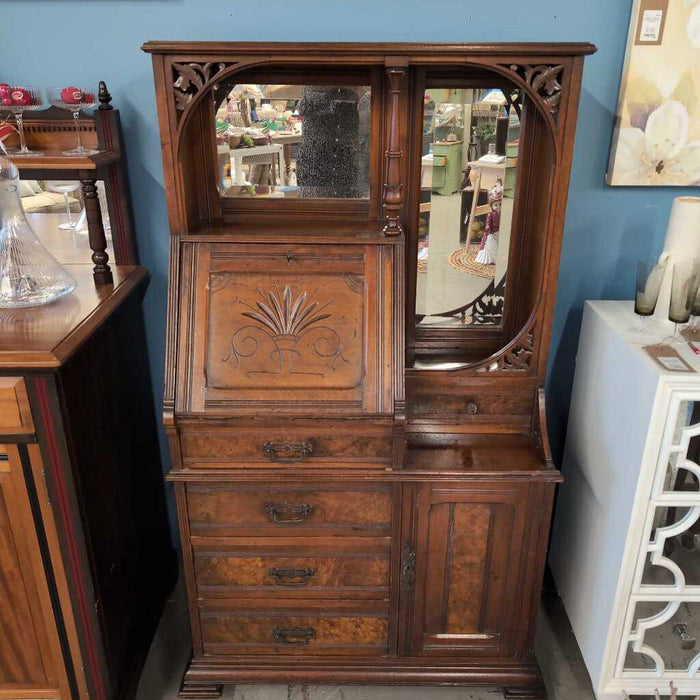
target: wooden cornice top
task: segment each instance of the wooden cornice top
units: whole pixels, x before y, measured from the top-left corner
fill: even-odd
[[[57,368],[64,364],[101,325],[144,281],[148,275],[147,269],[137,266],[112,266],[114,284],[96,286],[93,279],[93,264],[72,264],[65,267],[78,282],[75,291],[61,300],[44,306],[22,309],[0,309],[0,372]]]
[[[332,54],[337,58],[338,51],[344,51],[352,55],[403,55],[407,56],[428,55],[435,57],[441,56],[477,54],[484,55],[525,57],[530,56],[576,56],[593,54],[597,49],[589,42],[569,43],[519,42],[501,43],[385,43],[361,42],[242,42],[188,41],[148,41],[142,47],[143,51],[154,54],[200,55],[205,54],[210,55],[253,54],[290,55],[297,54],[302,56]]]

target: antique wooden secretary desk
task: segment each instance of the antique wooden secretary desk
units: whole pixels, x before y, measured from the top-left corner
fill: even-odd
[[[193,658],[181,687],[181,697],[218,697],[222,684],[238,682],[497,684],[513,695],[534,695],[543,691],[532,649],[554,488],[560,477],[549,456],[543,390],[583,60],[595,48],[589,44],[293,44],[150,42],[143,47],[153,58],[172,240],[171,251],[165,420],[170,438],[192,628]],[[477,135],[496,134],[491,153],[480,152]],[[238,151],[252,127],[252,148]],[[442,178],[447,165],[463,177]]]

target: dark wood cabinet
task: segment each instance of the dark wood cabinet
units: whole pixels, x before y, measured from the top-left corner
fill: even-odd
[[[141,299],[148,278],[145,269],[135,266],[113,266],[114,283],[95,286],[90,264],[71,264],[71,272],[78,282],[75,292],[45,308],[3,310],[0,320],[0,608],[0,698],[54,698],[64,700],[115,700],[132,696],[166,597],[176,580],[176,560],[169,534],[145,344]]]
[[[285,44],[152,42],[143,46],[153,57],[171,232],[169,318],[164,413],[171,448],[194,651],[179,694],[184,698],[217,697],[226,682],[495,684],[522,697],[544,691],[532,648],[555,484],[561,479],[549,456],[543,389],[583,58],[595,49],[590,44]],[[506,156],[478,157],[476,135],[487,132],[490,119],[506,138]],[[443,187],[447,153],[453,173],[450,189]]]

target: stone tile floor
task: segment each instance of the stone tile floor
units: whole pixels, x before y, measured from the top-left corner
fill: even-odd
[[[549,700],[595,700],[586,669],[560,600],[556,596],[545,594],[541,606],[536,645],[536,655],[545,680]],[[224,686],[222,700],[497,700],[503,697],[499,688],[472,688],[399,686],[341,686],[251,685]],[[166,605],[156,637],[152,646],[140,681],[135,700],[176,700],[181,677],[189,656],[190,648],[186,603],[179,586]]]

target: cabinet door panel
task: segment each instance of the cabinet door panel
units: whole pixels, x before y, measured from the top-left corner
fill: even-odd
[[[256,412],[277,408],[295,412],[307,412],[311,406],[330,412],[383,413],[391,412],[391,251],[385,246],[343,245],[334,246],[197,244],[196,250],[187,252],[192,266],[185,283],[195,297],[185,294],[186,337],[181,341],[182,365],[190,370],[181,373],[180,410]]]
[[[29,554],[29,547],[39,547],[34,538],[33,525],[21,474],[21,467],[15,459],[10,461],[7,448],[0,444],[0,696],[4,697],[4,692],[38,692],[56,688],[51,667],[49,646],[36,587],[42,583],[36,580]],[[12,457],[16,457],[16,448],[10,448]]]
[[[411,643],[415,654],[463,654],[489,656],[502,656],[508,654],[512,644],[510,624],[512,606],[519,593],[519,575],[527,496],[526,487],[514,485],[484,487],[445,483],[416,487],[414,492],[416,557],[416,573],[413,603],[413,633]]]

